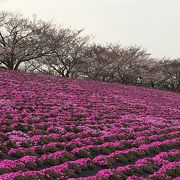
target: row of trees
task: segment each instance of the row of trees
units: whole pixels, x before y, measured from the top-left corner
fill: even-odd
[[[24,70],[30,72],[37,72],[59,76],[77,78],[84,78],[103,81],[146,86],[149,86],[176,91],[180,91],[180,59],[165,59],[159,60],[151,57],[151,56],[147,51],[142,48],[137,46],[123,47],[118,44],[113,44],[103,45],[91,43],[91,36],[82,36],[83,29],[77,31],[67,28],[59,27],[49,22],[44,22],[34,17],[33,20],[26,19],[22,15],[5,12],[0,12],[0,67],[11,70]]]

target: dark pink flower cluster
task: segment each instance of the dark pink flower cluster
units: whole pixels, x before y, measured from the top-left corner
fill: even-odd
[[[180,94],[167,92],[151,89],[122,85],[114,83],[110,84],[101,82],[69,79],[35,74],[27,74],[20,72],[0,71],[0,176],[0,180],[43,179],[60,179],[58,180],[73,179],[85,180],[116,179],[141,180],[147,179],[151,180],[158,179],[174,179],[178,180],[180,169]]]

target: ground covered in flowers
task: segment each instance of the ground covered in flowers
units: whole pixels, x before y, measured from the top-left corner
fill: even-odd
[[[0,180],[41,180],[56,179],[63,180],[67,179],[71,180],[75,179],[84,180],[106,180],[110,179],[115,180],[141,180],[145,179],[154,180],[179,179],[180,171],[180,94],[173,93],[137,87],[80,80],[75,80],[43,75],[27,74],[20,72],[0,71]]]

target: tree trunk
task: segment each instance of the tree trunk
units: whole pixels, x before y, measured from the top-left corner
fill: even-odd
[[[10,70],[14,70],[14,66],[12,62],[9,62],[7,66],[8,69]]]
[[[22,61],[18,61],[14,68],[15,71],[17,71],[21,62]]]

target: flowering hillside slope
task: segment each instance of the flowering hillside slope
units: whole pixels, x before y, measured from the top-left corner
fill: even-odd
[[[178,179],[180,170],[180,94],[117,84],[111,84],[91,81],[67,79],[43,75],[27,74],[19,72],[0,71],[0,180],[19,180],[58,179],[63,180],[67,179],[71,180],[76,179],[82,180],[119,179],[137,180],[146,179]]]

